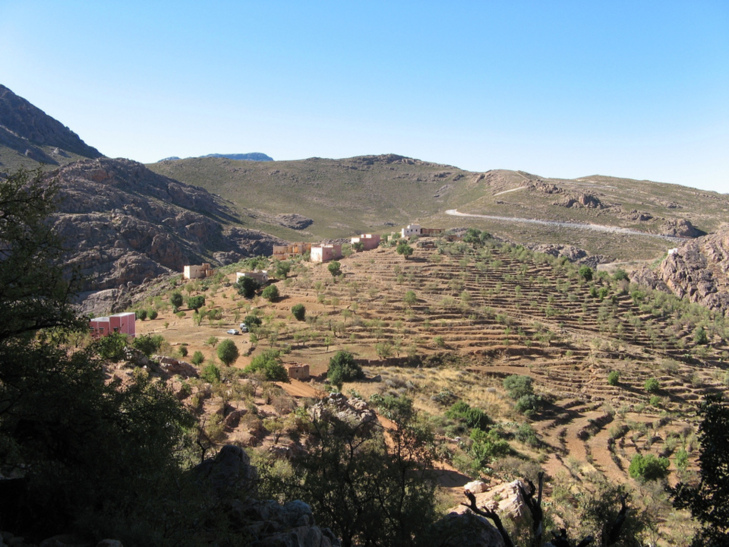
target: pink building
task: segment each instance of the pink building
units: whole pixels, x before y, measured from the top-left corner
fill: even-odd
[[[92,337],[97,338],[108,335],[114,332],[119,332],[134,337],[135,335],[135,325],[136,317],[134,312],[126,312],[104,317],[98,317],[90,320],[89,324],[90,326]]]
[[[341,244],[323,244],[318,246],[312,246],[311,251],[311,262],[327,262],[342,257],[341,248]]]
[[[371,250],[377,248],[380,242],[380,234],[362,234],[358,237],[352,237],[351,242],[352,244],[359,243],[363,243],[363,250]]]

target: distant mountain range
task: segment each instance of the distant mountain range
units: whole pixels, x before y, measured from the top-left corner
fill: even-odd
[[[73,251],[70,260],[89,276],[89,291],[110,290],[136,285],[163,273],[177,271],[186,263],[208,261],[220,266],[250,255],[269,254],[276,241],[317,241],[328,238],[342,238],[365,232],[388,233],[414,221],[429,227],[452,228],[473,227],[490,232],[503,240],[576,259],[593,264],[614,261],[651,263],[684,241],[719,231],[729,214],[729,196],[675,185],[595,175],[576,179],[547,178],[520,171],[495,170],[479,173],[392,154],[338,159],[313,158],[295,161],[274,161],[264,154],[211,154],[205,157],[161,161],[147,166],[128,160],[108,159],[72,131],[8,89],[0,85],[0,174],[41,166],[62,186],[55,223]],[[643,279],[721,309],[729,303],[715,294],[729,289],[691,271],[710,269],[715,280],[726,274],[729,262],[729,240],[724,229],[722,235],[676,256],[653,281],[643,272]]]
[[[199,157],[206,158],[224,158],[233,160],[254,161],[266,162],[275,160],[264,153],[254,152],[252,153],[236,154],[210,154]],[[179,160],[182,158],[175,156],[165,158],[159,161],[172,161]]]

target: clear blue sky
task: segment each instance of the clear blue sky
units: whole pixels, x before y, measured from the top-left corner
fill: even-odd
[[[524,170],[545,176],[572,177],[601,174],[653,180],[729,192],[729,1],[528,1],[412,2],[372,0],[365,2],[210,1],[0,0],[0,82],[65,124],[106,155],[153,162],[167,156],[191,156],[217,152],[264,152],[278,160],[395,153],[478,171],[499,168]]]

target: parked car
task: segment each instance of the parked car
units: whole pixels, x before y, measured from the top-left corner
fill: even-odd
[[[235,329],[231,329],[227,331],[226,330],[227,334],[236,335],[238,334],[238,331]]]
[[[248,329],[245,323],[241,323],[240,326],[240,330],[243,334],[244,333],[248,332]]]

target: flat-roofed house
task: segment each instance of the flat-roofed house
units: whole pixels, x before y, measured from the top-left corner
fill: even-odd
[[[311,262],[327,262],[342,257],[341,244],[324,244],[316,246],[312,246],[311,251]]]
[[[209,263],[204,263],[200,265],[185,265],[183,269],[183,279],[196,279],[208,277],[213,275],[214,271]]]
[[[380,242],[380,234],[362,234],[358,237],[351,237],[351,244],[362,243],[363,247],[363,250],[371,250],[377,248]]]
[[[114,332],[118,332],[133,337],[135,336],[136,316],[135,312],[126,312],[109,316],[99,317],[90,320],[89,324],[91,331],[92,337],[97,338],[108,335]]]

